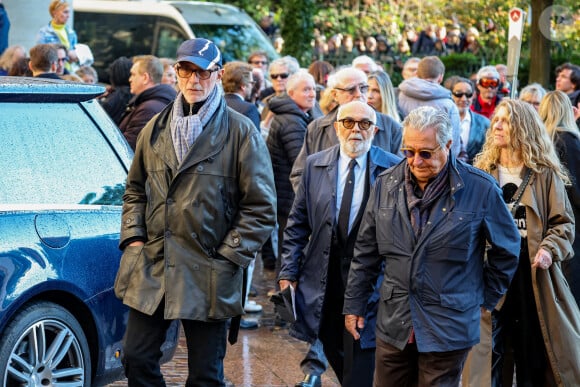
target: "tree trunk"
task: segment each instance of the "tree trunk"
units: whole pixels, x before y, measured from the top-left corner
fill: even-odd
[[[529,83],[538,82],[545,88],[549,88],[550,74],[551,41],[545,36],[541,32],[539,23],[541,14],[545,9],[553,4],[553,0],[531,0],[532,17],[531,30],[531,55],[530,62]]]

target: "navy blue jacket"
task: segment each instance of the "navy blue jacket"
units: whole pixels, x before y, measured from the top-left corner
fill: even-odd
[[[258,131],[260,127],[260,115],[256,106],[253,104],[242,99],[240,95],[234,94],[229,93],[225,95],[225,99],[228,106],[229,107],[241,114],[244,115],[250,119]]]
[[[490,120],[484,116],[470,110],[466,113],[471,115],[471,122],[468,142],[466,146],[466,151],[468,155],[468,160],[471,162],[474,158],[481,150],[485,141],[487,131],[490,126]]]
[[[501,191],[492,176],[450,156],[449,188],[435,203],[419,238],[413,233],[406,199],[404,171],[408,163],[404,161],[380,175],[374,185],[360,227],[345,293],[343,313],[364,316],[367,301],[373,294],[373,286],[384,262],[384,278],[381,286],[376,335],[382,340],[402,350],[406,346],[413,327],[419,352],[443,352],[468,348],[478,343],[480,338],[480,306],[492,310],[507,289],[517,267],[520,248],[520,237],[512,217],[503,200]],[[484,252],[488,256],[484,264]]]
[[[282,250],[282,267],[278,278],[297,282],[296,301],[297,320],[289,330],[292,336],[304,341],[312,342],[318,337],[326,287],[329,257],[336,216],[336,184],[339,155],[339,144],[308,157],[298,190],[286,225]],[[401,158],[372,145],[368,153],[369,161],[369,178],[371,185],[381,172],[397,163]],[[375,327],[374,323],[377,310],[378,293],[374,293],[365,303],[366,317],[368,322],[361,333],[361,348],[371,348],[375,346]]]

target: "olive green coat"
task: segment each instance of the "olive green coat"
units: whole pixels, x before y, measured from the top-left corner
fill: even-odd
[[[191,148],[181,165],[177,163],[169,126],[171,104],[147,124],[139,138],[133,162],[128,175],[122,215],[121,248],[134,239],[146,240],[145,247],[125,247],[115,286],[116,295],[128,306],[149,315],[153,313],[164,298],[166,319],[219,320],[243,314],[242,299],[243,268],[247,267],[273,230],[276,220],[276,197],[272,169],[268,151],[262,138],[249,119],[233,111],[222,102]]]

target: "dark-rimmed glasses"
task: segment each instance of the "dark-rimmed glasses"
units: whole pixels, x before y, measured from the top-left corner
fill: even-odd
[[[354,128],[355,124],[358,124],[359,130],[362,131],[366,131],[370,129],[374,124],[372,121],[367,120],[363,120],[359,121],[348,118],[344,118],[346,119],[339,119],[338,122],[340,122],[346,129],[351,130]]]
[[[58,62],[63,62],[65,63],[69,62],[69,57],[65,57],[63,58],[58,58]]]
[[[289,74],[287,73],[281,73],[279,74],[270,74],[271,79],[285,79],[289,77]]]
[[[358,84],[360,85],[355,85],[348,88],[345,88],[335,87],[335,89],[345,92],[346,92],[352,95],[356,92],[357,88],[359,89],[361,94],[365,94],[368,92],[369,86],[366,84]]]
[[[189,78],[194,72],[198,78],[202,80],[210,79],[212,73],[219,71],[219,68],[209,70],[199,69],[195,69],[191,67],[183,67],[179,65],[176,65],[175,68],[177,75],[181,78]]]
[[[249,62],[250,64],[259,65],[267,65],[268,63],[268,61],[254,60],[253,60]]]
[[[499,81],[498,79],[488,78],[483,78],[478,81],[479,85],[485,88],[495,88],[499,86]]]
[[[401,148],[401,151],[406,158],[411,158],[415,157],[416,154],[421,158],[426,160],[431,159],[434,153],[441,149],[441,144],[434,149],[431,150],[427,149],[416,150],[412,148],[406,147]]]
[[[455,96],[457,98],[462,98],[464,96],[468,98],[468,99],[472,97],[473,95],[473,93],[471,92],[452,92],[453,96]]]

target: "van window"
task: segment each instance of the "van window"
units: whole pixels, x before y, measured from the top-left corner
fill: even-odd
[[[248,56],[251,52],[259,50],[266,52],[271,60],[277,58],[278,54],[274,51],[271,44],[266,37],[260,34],[256,34],[255,29],[251,26],[241,24],[235,25],[195,24],[190,24],[191,29],[197,37],[203,37],[212,41],[219,47],[222,52],[224,62],[237,60],[246,61]]]
[[[131,57],[137,55],[151,54],[160,57],[175,57],[177,48],[189,36],[180,28],[176,27],[170,18],[159,16],[147,15],[105,14],[90,12],[75,11],[74,18],[74,28],[78,35],[78,41],[86,44],[91,48],[94,58],[93,66],[97,69],[100,82],[108,82],[107,68],[117,57],[124,56]]]

